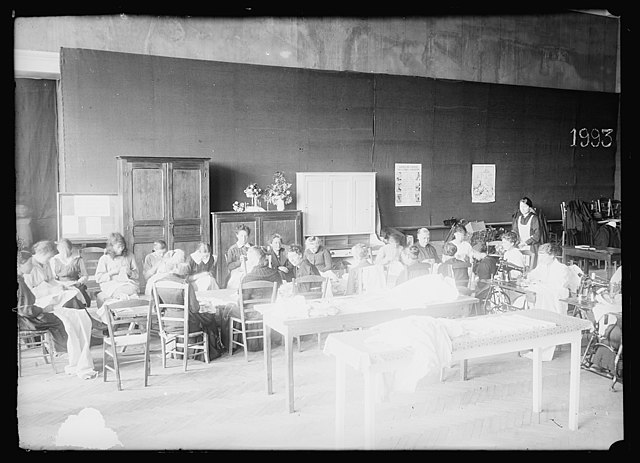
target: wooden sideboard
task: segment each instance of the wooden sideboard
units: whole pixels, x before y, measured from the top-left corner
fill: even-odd
[[[227,268],[226,257],[227,249],[236,242],[235,230],[239,225],[244,224],[250,229],[249,243],[256,245],[266,246],[274,233],[280,234],[284,245],[297,244],[303,245],[302,228],[302,212],[298,210],[286,210],[284,211],[242,212],[227,211],[223,212],[212,212],[212,252],[216,257],[217,262],[216,269],[216,280],[221,288],[226,287],[226,280],[229,273]]]

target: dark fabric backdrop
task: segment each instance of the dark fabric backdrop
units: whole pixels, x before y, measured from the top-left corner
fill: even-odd
[[[382,226],[441,225],[449,216],[491,222],[509,221],[520,197],[526,195],[552,219],[560,219],[560,202],[578,198],[586,200],[614,194],[615,148],[571,147],[571,128],[617,128],[618,94],[585,92],[385,75],[286,68],[62,48],[61,65],[66,178],[62,179],[68,191],[117,193],[115,155],[182,156],[207,156],[211,158],[211,211],[231,210],[233,200],[244,200],[243,190],[248,183],[269,184],[276,169],[282,171],[295,186],[295,171],[377,171],[377,191]],[[394,163],[422,163],[423,193],[421,207],[394,207]],[[496,203],[471,204],[471,175],[473,163],[496,164]]]
[[[30,209],[31,231],[34,242],[44,239],[57,239],[57,209],[56,204],[58,185],[57,119],[56,114],[56,81],[41,79],[15,79],[15,145],[16,205],[25,205]]]

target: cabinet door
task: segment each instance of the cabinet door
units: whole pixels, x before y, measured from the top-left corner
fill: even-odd
[[[297,179],[297,194],[298,208],[302,210],[304,215],[303,227],[305,236],[314,235],[323,235],[331,232],[329,226],[330,220],[328,184],[326,175],[322,174],[298,174]]]
[[[351,176],[341,175],[332,175],[327,178],[328,186],[327,192],[328,198],[327,202],[329,215],[329,220],[327,224],[328,234],[335,234],[352,233],[354,214],[354,209],[352,180]]]
[[[207,162],[186,159],[173,161],[168,164],[168,243],[170,249],[183,249],[187,256],[195,250],[200,242],[208,242],[209,232],[209,197],[208,166]]]
[[[352,186],[353,208],[353,224],[351,233],[357,234],[374,233],[375,231],[375,174],[354,174]]]
[[[153,240],[162,239],[169,242],[169,237],[167,233],[167,210],[166,206],[167,184],[167,168],[166,163],[158,162],[122,162],[120,176],[123,205],[123,214],[124,236],[128,246],[133,253],[140,271],[140,288],[144,287],[145,281],[142,271],[144,257],[153,249]]]

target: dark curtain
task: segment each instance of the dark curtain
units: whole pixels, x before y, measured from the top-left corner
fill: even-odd
[[[24,241],[26,247],[42,239],[56,239],[57,233],[56,205],[58,174],[57,125],[56,100],[56,81],[40,79],[15,79],[15,120],[16,232]]]

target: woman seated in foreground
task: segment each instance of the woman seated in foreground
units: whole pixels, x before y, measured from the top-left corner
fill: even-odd
[[[50,263],[51,258],[55,255],[57,250],[54,242],[48,240],[39,242],[34,245],[34,254],[24,271],[24,281],[35,297],[34,305],[40,307],[46,312],[52,312],[63,321],[67,337],[68,364],[65,368],[65,372],[70,375],[76,375],[83,379],[94,379],[97,375],[94,366],[90,348],[92,321],[85,309],[85,298],[76,286],[55,279]]]
[[[397,280],[397,285],[409,280],[422,275],[431,274],[432,264],[421,261],[421,255],[418,246],[414,244],[404,248],[401,254],[401,257],[404,267]]]
[[[88,308],[91,304],[91,298],[88,293],[86,283],[88,280],[88,274],[83,260],[81,256],[72,256],[72,244],[70,240],[63,238],[58,241],[57,246],[58,253],[51,259],[51,263],[55,279],[77,287],[83,295]]]
[[[180,250],[175,250],[180,252],[174,252],[165,264],[165,273],[154,282],[169,281],[183,283],[188,283],[189,311],[188,318],[189,328],[189,332],[205,331],[208,335],[209,361],[221,356],[219,338],[218,327],[215,314],[212,313],[200,312],[200,304],[197,298],[195,284],[188,279],[189,265],[185,262],[184,253]],[[184,304],[184,295],[182,291],[178,290],[163,288],[158,288],[158,294],[159,302],[163,303]],[[180,331],[183,329],[182,324],[173,324],[165,324],[165,329],[169,332]],[[169,313],[176,311],[176,317],[182,317],[184,313],[175,309],[168,308],[164,309]]]
[[[445,277],[450,277],[454,279],[460,293],[468,295],[470,292],[468,288],[469,280],[468,263],[461,259],[457,258],[457,247],[452,240],[446,243],[443,248],[443,261],[438,268],[437,272]]]
[[[110,298],[123,299],[134,296],[137,296],[139,288],[138,277],[139,279],[138,267],[135,259],[133,255],[127,248],[125,240],[122,234],[115,232],[109,234],[106,244],[105,254],[101,256],[98,262],[95,275],[96,281],[100,286],[100,291],[96,297],[98,307],[101,307],[105,300]]]

